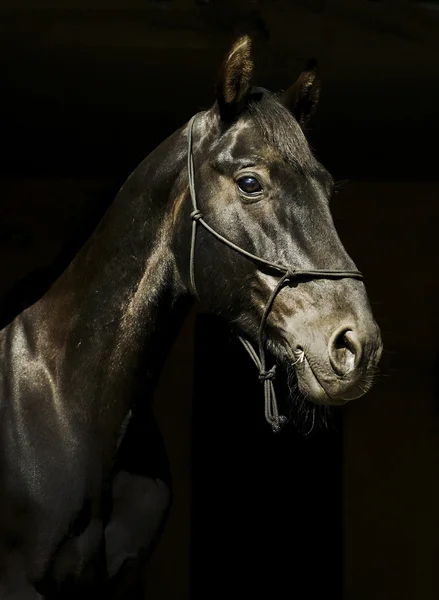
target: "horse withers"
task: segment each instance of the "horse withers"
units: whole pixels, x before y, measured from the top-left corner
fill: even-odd
[[[169,137],[138,166],[125,183],[92,236],[44,296],[16,317],[1,333],[0,598],[9,600],[91,597],[100,592],[111,598],[142,597],[143,568],[164,524],[171,500],[171,484],[160,436],[154,426],[149,407],[160,369],[196,294],[206,309],[225,318],[243,339],[269,385],[274,371],[265,366],[265,352],[275,362],[295,370],[299,387],[309,401],[327,405],[340,404],[364,394],[370,386],[382,349],[379,330],[374,320],[361,276],[338,238],[329,209],[335,182],[310,151],[304,132],[317,103],[319,87],[315,69],[307,69],[285,93],[275,94],[252,85],[253,62],[249,37],[241,37],[231,48],[220,71],[214,105]],[[266,416],[275,421],[276,415],[272,405]]]

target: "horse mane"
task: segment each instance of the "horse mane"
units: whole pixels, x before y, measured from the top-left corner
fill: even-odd
[[[318,169],[318,163],[313,155],[307,140],[299,124],[291,113],[280,101],[276,95],[263,88],[252,88],[248,105],[248,111],[256,126],[269,144],[278,150],[282,158],[299,172],[308,175],[314,174]]]

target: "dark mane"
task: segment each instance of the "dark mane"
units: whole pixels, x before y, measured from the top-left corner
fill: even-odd
[[[248,110],[255,124],[269,144],[275,147],[279,152],[282,158],[300,172],[307,174],[312,174],[316,172],[318,164],[312,153],[304,134],[300,126],[291,113],[279,100],[275,95],[262,88],[253,88],[248,106]]]

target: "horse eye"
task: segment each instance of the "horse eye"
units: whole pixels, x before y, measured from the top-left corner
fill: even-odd
[[[262,188],[259,182],[255,177],[249,176],[245,176],[238,179],[237,183],[240,190],[247,194],[255,194],[262,191]]]

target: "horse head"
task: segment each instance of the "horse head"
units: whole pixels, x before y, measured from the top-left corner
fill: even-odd
[[[363,395],[370,388],[382,348],[380,332],[373,316],[364,284],[338,236],[329,210],[335,184],[330,174],[314,157],[306,138],[306,126],[318,103],[319,83],[315,65],[310,65],[286,92],[276,94],[252,85],[254,67],[250,39],[245,36],[236,41],[223,63],[217,83],[215,103],[210,109],[198,115],[188,128],[183,128],[181,135],[193,137],[189,150],[191,160],[180,182],[184,204],[177,217],[175,241],[178,267],[187,287],[196,293],[205,308],[226,318],[253,345],[257,343],[264,321],[263,344],[277,360],[295,369],[300,390],[313,402],[323,404],[340,404]],[[277,290],[280,274],[269,265],[284,265],[287,275]],[[188,254],[194,225],[201,217],[205,226],[198,228],[196,238],[192,235],[191,261]],[[187,186],[188,178],[196,195],[196,211],[190,201],[191,191]],[[220,236],[230,243],[221,243]]]

